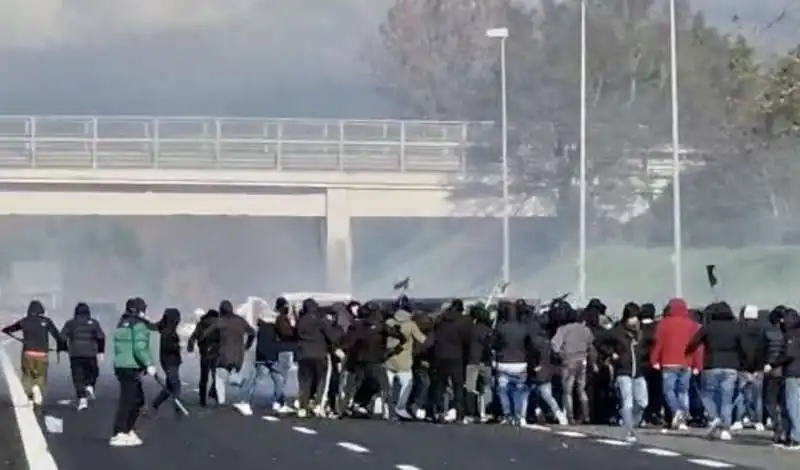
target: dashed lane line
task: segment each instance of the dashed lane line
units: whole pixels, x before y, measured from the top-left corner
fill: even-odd
[[[688,459],[689,462],[702,466],[710,468],[730,468],[734,467],[734,465],[727,463],[719,461],[707,459]]]
[[[595,442],[596,442],[612,446],[625,447],[629,446],[632,444],[630,443],[625,441],[610,439],[596,439]]]
[[[313,429],[307,427],[301,426],[293,426],[292,428],[293,430],[302,434],[311,435],[316,435],[317,431]]]
[[[665,449],[655,448],[644,448],[639,450],[642,452],[653,455],[665,457],[678,457],[682,455],[677,452]]]
[[[337,444],[338,446],[356,453],[368,453],[371,451],[367,448],[351,442],[338,442]]]
[[[394,467],[398,470],[421,470],[421,468],[413,465],[403,464],[399,464]]]

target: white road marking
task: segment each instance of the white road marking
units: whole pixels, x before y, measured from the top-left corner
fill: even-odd
[[[313,435],[317,434],[317,431],[306,427],[300,426],[294,426],[292,429],[297,432],[308,435]]]
[[[359,453],[366,453],[371,452],[367,448],[354,443],[348,442],[338,442],[337,445],[348,450]]]
[[[622,447],[625,446],[629,446],[632,444],[631,443],[623,441],[611,439],[596,439],[596,442],[608,445],[614,446],[618,446]]]
[[[537,424],[525,424],[523,427],[527,429],[542,431],[548,432],[552,430],[550,427]]]
[[[29,468],[39,470],[58,470],[58,467],[48,447],[47,442],[37,420],[32,406],[28,406],[28,400],[19,378],[9,357],[5,350],[0,349],[0,366],[8,387],[14,407],[14,411],[27,462]]]
[[[653,448],[645,448],[640,451],[646,453],[653,455],[668,457],[677,457],[681,455],[680,453],[673,451],[665,449]]]
[[[734,467],[734,465],[727,463],[719,461],[707,459],[688,459],[689,462],[702,466],[712,468],[730,468]]]
[[[62,399],[57,401],[57,403],[60,405],[68,405],[72,404],[72,400],[70,399]]]
[[[394,467],[398,470],[421,470],[421,468],[413,465],[403,464],[399,464]]]
[[[556,434],[567,437],[580,438],[584,438],[588,436],[586,434],[574,431],[557,431]]]
[[[278,417],[272,416],[266,415],[268,416],[262,416],[262,419],[269,422],[276,422],[280,421]]]

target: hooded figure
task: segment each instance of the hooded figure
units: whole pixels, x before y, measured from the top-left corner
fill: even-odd
[[[452,404],[456,411],[457,420],[463,420],[464,416],[465,354],[468,350],[471,340],[471,336],[468,324],[464,317],[464,302],[460,299],[454,299],[450,304],[435,321],[431,351],[433,361],[432,380],[432,410],[437,419],[444,420],[444,402],[448,384],[450,384],[454,395]]]
[[[195,328],[188,341],[187,350],[191,354],[194,350],[196,344],[198,348],[200,357],[199,400],[200,405],[204,407],[207,405],[207,399],[209,392],[214,400],[218,400],[216,393],[216,382],[214,372],[219,354],[220,340],[220,334],[218,330],[209,334],[205,334],[211,326],[219,317],[219,312],[214,309],[210,309],[203,315],[195,326]],[[209,380],[211,380],[210,389],[209,386]]]
[[[298,379],[300,408],[297,416],[304,417],[308,411],[310,400],[315,397],[319,407],[315,410],[318,414],[322,414],[322,408],[327,392],[328,382],[331,372],[329,368],[328,354],[333,352],[337,349],[340,338],[330,322],[322,314],[318,303],[312,298],[303,300],[295,328],[295,335],[297,342]]]
[[[202,339],[209,338],[216,333],[219,332],[219,353],[216,364],[215,377],[216,392],[219,404],[225,404],[228,384],[239,384],[242,378],[240,373],[243,366],[245,351],[250,348],[255,340],[255,331],[245,319],[234,312],[232,303],[228,300],[223,300],[219,306],[219,317],[205,331]],[[250,404],[245,401],[243,396],[239,396],[237,401],[232,405],[244,415],[252,415]]]
[[[400,390],[395,406],[395,414],[403,419],[413,419],[408,410],[408,401],[410,397],[413,383],[414,345],[426,346],[426,337],[412,318],[412,306],[409,299],[404,295],[398,299],[393,316],[386,323],[386,327],[391,331],[398,332],[403,337],[399,339],[387,334],[386,341],[387,351],[391,354],[385,364],[388,376],[388,383],[391,389],[395,381],[399,382]]]
[[[468,352],[466,372],[466,389],[474,396],[468,397],[467,408],[474,408],[469,411],[470,415],[485,421],[487,404],[491,402],[492,396],[491,390],[492,384],[492,350],[493,328],[491,316],[483,303],[478,303],[471,306],[469,310],[469,316],[473,323],[471,330],[471,338]]]
[[[177,331],[179,325],[181,321],[181,315],[179,310],[175,308],[166,308],[161,319],[155,324],[160,335],[160,345],[159,352],[160,362],[166,378],[166,389],[162,389],[152,403],[152,407],[155,411],[171,396],[180,396],[181,390],[181,383],[179,369],[182,362],[181,355],[181,347],[180,338]],[[175,416],[178,417],[182,416],[179,408],[175,407]]]
[[[28,306],[27,313],[25,317],[3,328],[2,332],[13,337],[13,332],[22,331],[21,379],[23,387],[28,397],[37,405],[41,404],[46,384],[46,376],[48,365],[48,354],[50,350],[50,337],[54,338],[56,345],[56,350],[64,350],[63,341],[56,327],[50,318],[45,315],[44,305],[38,300],[32,300]]]
[[[763,335],[764,326],[760,320],[760,316],[758,307],[754,305],[746,305],[741,309],[739,317],[740,322],[742,346],[744,354],[744,359],[740,366],[740,371],[751,373],[761,372],[763,368],[765,356],[761,344],[761,339]]]
[[[98,356],[104,354],[106,338],[102,328],[97,320],[92,318],[91,312],[87,304],[82,302],[77,304],[74,310],[74,317],[66,322],[62,328],[61,335],[65,343],[64,345],[70,356],[70,365],[72,378],[78,400],[78,410],[85,409],[88,405],[88,398],[94,398],[94,388],[99,373],[98,364]]]

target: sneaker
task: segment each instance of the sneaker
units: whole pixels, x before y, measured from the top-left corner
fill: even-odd
[[[276,413],[280,413],[281,408],[282,410],[282,406],[281,404],[277,402],[273,402],[271,407],[273,412]]]
[[[142,440],[135,431],[136,430],[131,430],[127,435],[129,440],[135,444],[132,445],[138,445],[142,444]]]
[[[294,409],[286,405],[282,405],[275,411],[279,414],[286,414],[290,413],[294,411]]]
[[[795,451],[800,450],[800,442],[790,440],[784,444],[783,448],[787,450],[793,450]]]
[[[395,413],[397,417],[403,420],[412,420],[413,418],[409,412],[407,410],[399,408],[395,408]]]
[[[726,430],[722,430],[719,435],[719,439],[723,441],[730,441],[732,438],[730,431]]]
[[[88,395],[89,399],[94,399],[95,397],[95,391],[93,386],[89,385],[90,386],[86,386],[86,392]]]
[[[569,423],[567,418],[563,411],[561,411],[556,413],[555,412],[555,416],[559,425],[563,426],[567,426]]]
[[[32,400],[35,405],[41,405],[43,400],[41,388],[37,385],[34,385],[31,390]]]
[[[730,428],[731,431],[739,431],[744,429],[744,423],[742,422],[737,421],[732,424]]]
[[[684,416],[684,415],[682,411],[678,411],[676,412],[675,412],[671,423],[671,427],[674,429],[681,429],[681,425],[685,425]]]
[[[113,447],[132,447],[141,445],[143,443],[141,439],[133,432],[128,434],[120,433],[112,437],[109,442],[109,445]]]
[[[427,416],[426,410],[425,409],[417,408],[414,413],[414,417],[418,420],[425,420]]]
[[[88,408],[88,402],[87,398],[79,398],[77,406],[77,410],[80,411],[84,410]]]
[[[446,422],[452,422],[456,421],[457,416],[456,415],[456,410],[454,409],[449,409],[445,414],[444,418]]]
[[[246,416],[251,416],[253,413],[253,411],[250,404],[246,402],[239,402],[241,403],[237,403],[233,404],[233,407],[243,415]]]
[[[718,419],[714,419],[709,423],[706,434],[709,437],[713,436],[721,425],[721,420],[717,418]]]
[[[764,432],[766,429],[763,423],[756,423],[754,426],[754,430],[758,432]]]
[[[636,435],[632,433],[631,433],[627,435],[626,434],[625,441],[629,443],[634,443],[638,442],[638,439]]]
[[[307,410],[301,408],[297,410],[296,416],[299,418],[306,418],[307,416]]]

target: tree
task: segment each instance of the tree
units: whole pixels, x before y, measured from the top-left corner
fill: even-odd
[[[373,70],[402,107],[417,117],[456,119],[498,119],[499,55],[497,43],[483,36],[487,27],[509,26],[508,73],[512,193],[521,199],[537,196],[551,202],[564,228],[574,226],[577,213],[576,194],[579,93],[579,27],[578,2],[541,0],[532,8],[507,0],[477,2],[466,0],[397,0],[381,27],[379,40],[372,53]],[[588,19],[589,139],[590,214],[598,230],[617,212],[642,196],[642,169],[646,167],[647,153],[637,151],[665,144],[670,133],[669,23],[661,2],[653,0],[606,0],[591,3]],[[749,45],[740,37],[735,42],[707,25],[701,13],[693,15],[686,1],[678,1],[678,8],[679,60],[682,136],[695,146],[709,148],[729,144],[731,132],[748,122],[744,104],[729,98],[741,95],[740,101],[747,103],[758,80]],[[465,179],[453,198],[499,193],[497,185],[482,176]],[[470,156],[497,164],[497,139],[488,151]]]

